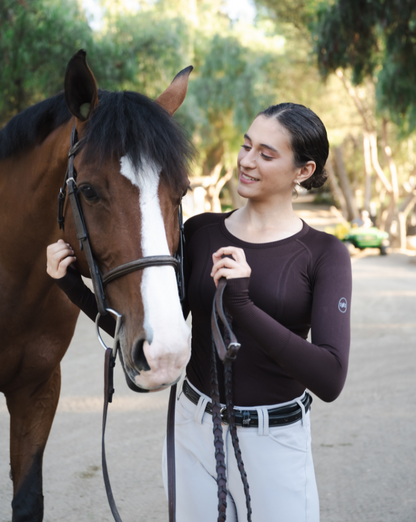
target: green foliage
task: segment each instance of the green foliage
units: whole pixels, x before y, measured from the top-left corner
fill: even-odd
[[[319,66],[324,76],[340,67],[344,69],[351,68],[353,73],[352,79],[355,84],[361,83],[365,77],[375,76],[377,83],[376,93],[379,111],[387,113],[391,120],[400,125],[409,133],[416,128],[416,69],[414,65],[416,58],[416,3],[410,0],[338,0],[334,4],[320,10],[315,30]]]
[[[281,50],[277,41],[263,36],[263,43],[259,43],[259,35],[254,29],[245,26],[232,28],[226,34],[218,33],[207,39],[204,51],[204,59],[190,86],[190,95],[195,98],[198,114],[195,130],[197,140],[202,144],[203,154],[204,173],[209,173],[219,161],[229,165],[234,164],[236,152],[240,148],[242,136],[258,113],[275,102],[280,75],[279,63]]]
[[[69,0],[62,0],[58,2],[51,0],[33,0],[29,1],[3,0],[0,4],[0,90],[3,94],[0,98],[0,125],[6,122],[11,116],[32,104],[54,94],[62,89],[67,58],[81,48],[90,48],[92,43],[92,32],[76,2]]]
[[[295,26],[299,31],[306,32],[304,36],[309,36],[306,33],[311,24],[316,19],[316,15],[322,4],[328,4],[323,0],[254,0],[260,11],[260,15],[265,16],[274,20],[279,24],[289,24]],[[265,11],[261,11],[263,7]]]
[[[223,155],[240,147],[241,137],[257,114],[274,101],[276,84],[278,80],[278,69],[276,61],[276,57],[273,53],[251,47],[245,47],[235,33],[224,36],[217,34],[208,43],[205,55],[205,60],[195,79],[190,86],[190,94],[195,97],[200,113],[199,124],[197,130],[202,142],[207,148],[208,161],[207,170],[212,169],[221,159]]]
[[[319,52],[318,61],[322,74],[326,75],[338,67],[345,68],[351,67],[353,71],[353,80],[356,84],[361,83],[366,75],[372,74],[377,63],[377,52],[377,32],[373,22],[374,18],[378,16],[379,7],[376,2],[369,0],[342,0],[331,6],[322,6],[318,12],[317,35],[316,46]]]
[[[155,98],[169,85],[173,78],[180,70],[189,65],[188,44],[189,37],[187,24],[180,17],[170,18],[163,18],[153,11],[142,11],[136,14],[130,14],[122,13],[107,19],[107,29],[100,35],[96,37],[94,63],[97,70],[96,76],[100,86],[110,90],[135,90]]]

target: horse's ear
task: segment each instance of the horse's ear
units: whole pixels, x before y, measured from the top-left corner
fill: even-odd
[[[64,86],[66,103],[71,113],[82,122],[86,121],[95,107],[98,103],[98,91],[96,81],[92,72],[88,66],[86,60],[86,51],[80,50],[71,58],[67,66]]]
[[[193,69],[193,66],[189,66],[177,74],[170,85],[155,101],[169,113],[173,115],[183,102],[186,96],[188,85],[188,79],[190,74]]]

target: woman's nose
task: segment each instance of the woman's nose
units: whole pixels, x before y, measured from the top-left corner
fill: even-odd
[[[240,165],[246,168],[254,168],[256,163],[255,160],[255,155],[253,151],[254,150],[250,150],[242,157],[240,161]]]

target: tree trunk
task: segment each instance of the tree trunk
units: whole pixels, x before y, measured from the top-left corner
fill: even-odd
[[[400,240],[400,248],[405,250],[406,246],[406,225],[407,217],[409,213],[412,209],[416,203],[416,189],[412,193],[407,196],[400,206],[398,213],[399,224]]]
[[[370,142],[369,138],[368,133],[365,132],[363,138],[364,163],[365,169],[365,180],[364,197],[364,201],[363,208],[371,214],[370,204],[371,198],[372,171],[371,165],[371,161]]]
[[[336,201],[341,209],[342,216],[346,219],[348,218],[348,210],[345,197],[343,193],[338,184],[334,170],[332,161],[333,161],[332,153],[329,154],[328,160],[326,164],[326,168],[328,175],[328,180],[333,199]]]
[[[333,147],[335,159],[336,166],[341,189],[344,195],[346,203],[347,211],[347,218],[350,222],[353,218],[354,219],[359,217],[359,215],[355,200],[348,177],[343,158],[342,145],[337,147]]]

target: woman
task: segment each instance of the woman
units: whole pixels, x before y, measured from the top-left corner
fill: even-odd
[[[247,199],[247,206],[226,214],[203,214],[190,219],[185,223],[186,245],[185,262],[187,297],[183,313],[192,313],[192,354],[182,392],[179,396],[176,411],[177,515],[179,522],[215,521],[217,511],[214,449],[210,408],[210,361],[211,337],[210,316],[215,287],[222,276],[228,280],[224,296],[226,307],[233,320],[233,330],[242,347],[233,366],[234,403],[236,410],[243,410],[245,422],[238,429],[241,449],[250,487],[253,522],[318,522],[319,504],[312,460],[310,432],[310,398],[306,388],[325,401],[335,400],[343,388],[347,371],[350,334],[351,267],[348,252],[337,238],[311,228],[293,213],[292,194],[298,184],[308,189],[321,186],[326,178],[324,167],[328,154],[328,143],[325,127],[314,113],[301,105],[286,103],[268,108],[257,116],[245,135],[238,159],[239,194]],[[228,426],[224,426],[227,469],[227,520],[242,521],[247,518],[244,493],[231,444]],[[50,276],[61,277],[65,273],[70,251],[61,243],[52,247],[48,263]],[[287,416],[282,426],[280,419],[293,409],[297,413],[295,422]],[[220,377],[221,402],[225,401]],[[311,328],[311,342],[306,339]]]

